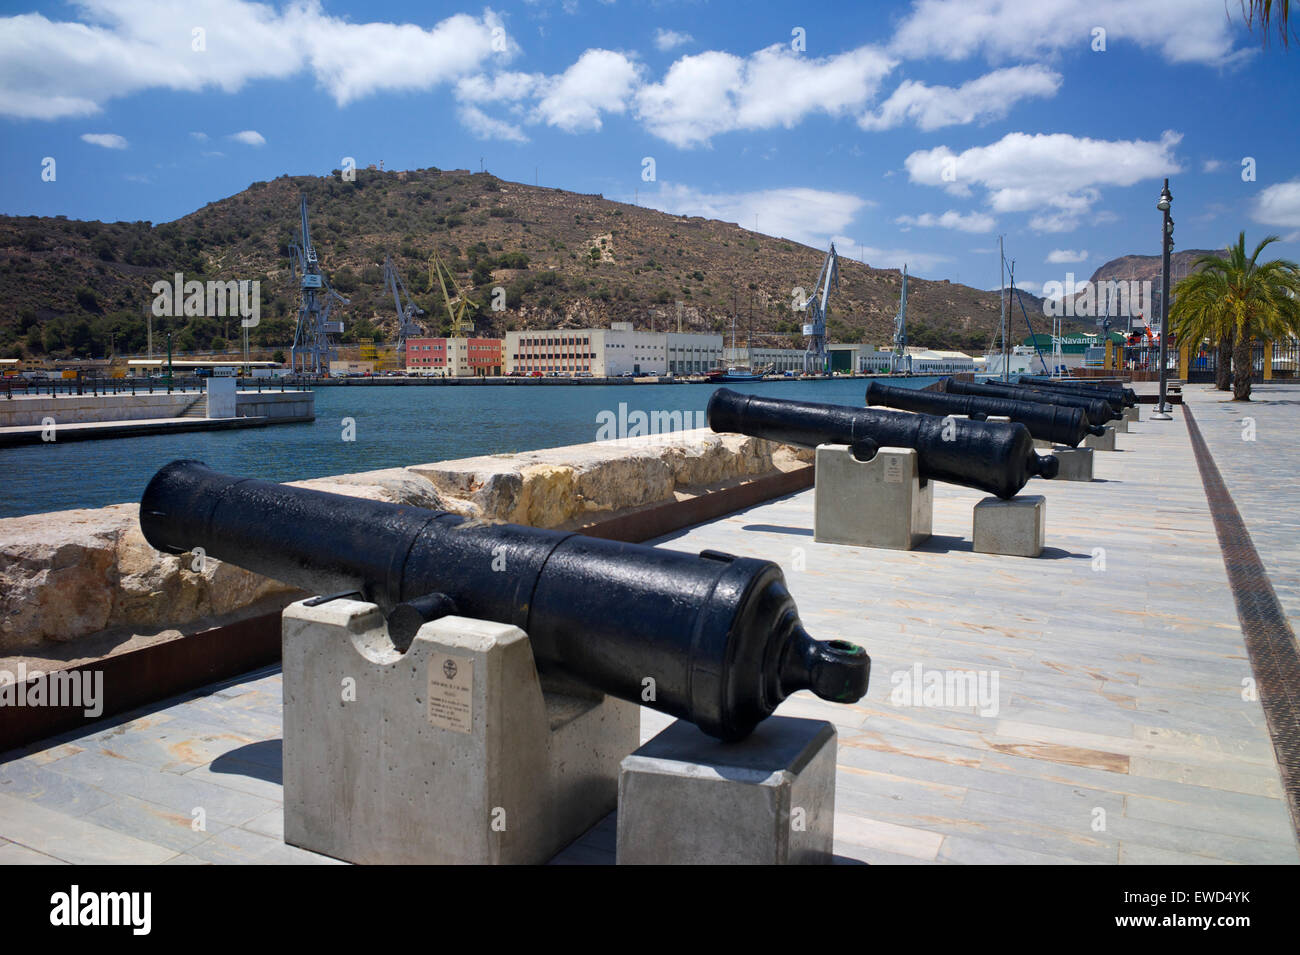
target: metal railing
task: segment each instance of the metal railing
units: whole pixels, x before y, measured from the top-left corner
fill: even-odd
[[[164,377],[148,377],[60,379],[29,379],[13,376],[0,379],[0,400],[12,399],[16,396],[77,396],[132,395],[180,393],[201,393],[206,390],[207,376],[174,377],[170,383]],[[310,390],[311,378],[294,377],[237,379],[240,390],[256,390],[259,394],[265,391]]]

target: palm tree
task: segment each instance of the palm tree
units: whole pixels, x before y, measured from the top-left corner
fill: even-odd
[[[1269,29],[1276,13],[1276,22],[1280,38],[1284,47],[1288,47],[1291,34],[1289,27],[1289,0],[1252,0],[1241,0],[1241,7],[1247,28],[1253,31],[1257,20],[1265,45],[1267,41]]]
[[[1226,248],[1227,256],[1202,256],[1195,264],[1196,271],[1178,284],[1176,297],[1170,309],[1170,319],[1178,342],[1197,345],[1206,338],[1213,342],[1232,341],[1232,382],[1233,400],[1249,400],[1253,368],[1252,353],[1255,339],[1269,341],[1300,334],[1300,267],[1295,262],[1279,259],[1258,263],[1259,255],[1270,244],[1280,240],[1278,236],[1265,237],[1248,258],[1245,249],[1245,235],[1242,231],[1236,244]]]

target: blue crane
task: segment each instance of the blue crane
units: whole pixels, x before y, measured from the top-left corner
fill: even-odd
[[[911,374],[911,357],[907,350],[906,319],[907,295],[907,270],[905,264],[902,270],[902,282],[899,308],[895,318],[893,342],[893,354],[891,360],[891,373]]]
[[[421,337],[425,334],[424,329],[415,319],[425,314],[412,300],[399,273],[392,263],[390,256],[386,255],[384,263],[384,277],[385,287],[393,296],[399,322],[397,344],[398,355],[404,359],[407,339],[413,337]],[[399,364],[406,364],[402,360]]]
[[[803,324],[803,334],[809,339],[804,356],[804,373],[824,374],[827,370],[826,325],[831,287],[838,288],[838,256],[832,241],[816,283],[813,297],[804,302],[804,311],[810,313],[811,321]]]
[[[294,373],[320,375],[327,371],[329,361],[338,355],[332,336],[343,332],[343,321],[329,321],[329,314],[334,301],[347,305],[349,301],[332,288],[320,267],[317,255],[310,237],[307,199],[302,195],[300,204],[301,218],[300,244],[290,244],[291,278],[296,280],[301,272],[299,284],[301,300],[293,344],[290,351],[290,365]]]

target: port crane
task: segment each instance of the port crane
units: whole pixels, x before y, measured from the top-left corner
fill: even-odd
[[[474,324],[471,316],[476,305],[462,291],[451,271],[434,251],[429,260],[429,291],[433,292],[435,279],[441,288],[450,326],[450,337],[464,337],[467,331],[471,336],[474,332]]]
[[[291,278],[298,281],[301,299],[293,345],[290,350],[290,367],[297,374],[320,375],[327,371],[329,361],[338,355],[332,336],[343,332],[342,321],[330,321],[329,316],[334,300],[347,305],[349,301],[332,288],[321,268],[310,236],[307,199],[303,195],[300,199],[301,224],[300,243],[290,245]]]
[[[383,270],[385,287],[393,296],[398,317],[397,354],[404,359],[407,339],[413,337],[420,337],[424,335],[424,329],[415,319],[425,314],[412,300],[399,273],[391,261],[391,257],[386,255]]]
[[[895,317],[893,343],[893,354],[891,358],[891,373],[910,375],[912,370],[911,363],[911,357],[907,350],[906,319],[907,295],[907,269],[905,264],[902,270],[902,280],[899,309]]]
[[[803,334],[809,339],[804,356],[804,373],[823,374],[827,371],[826,325],[831,288],[838,288],[838,255],[832,241],[814,288],[814,296],[804,302],[804,311],[810,314],[811,321],[803,324]]]

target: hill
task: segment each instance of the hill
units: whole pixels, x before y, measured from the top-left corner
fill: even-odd
[[[0,217],[0,354],[67,357],[143,351],[152,283],[181,271],[187,279],[261,280],[262,320],[251,336],[254,345],[283,349],[292,339],[298,297],[289,272],[289,244],[297,240],[299,193],[309,201],[313,241],[332,284],[351,301],[333,314],[346,322],[345,344],[360,337],[390,340],[397,324],[392,298],[383,292],[382,262],[390,254],[433,331],[445,331],[440,291],[429,288],[428,257],[437,250],[478,305],[478,334],[501,335],[509,329],[598,326],[629,320],[637,327],[682,330],[726,332],[735,309],[742,341],[748,333],[756,346],[801,347],[801,316],[790,308],[795,286],[812,289],[825,251],[752,232],[732,223],[671,215],[590,195],[507,182],[485,173],[430,168],[412,171],[356,170],[356,179],[281,176],[165,224],[79,221],[64,218]],[[999,294],[952,283],[909,278],[909,339],[915,345],[984,351],[999,323]],[[833,294],[827,335],[832,341],[886,343],[899,297],[900,273],[842,258],[839,290]],[[238,320],[192,317],[154,320],[155,347],[169,329],[180,351],[222,347],[238,335]],[[491,312],[492,289],[506,289],[505,311]],[[1039,300],[1025,297],[1031,315],[1041,315]]]
[[[1152,281],[1154,288],[1158,291],[1161,279],[1162,259],[1161,255],[1127,255],[1110,260],[1098,268],[1091,277],[1092,282],[1143,280]],[[1223,250],[1184,250],[1171,253],[1171,285],[1192,271],[1193,263],[1202,256],[1221,254]]]

